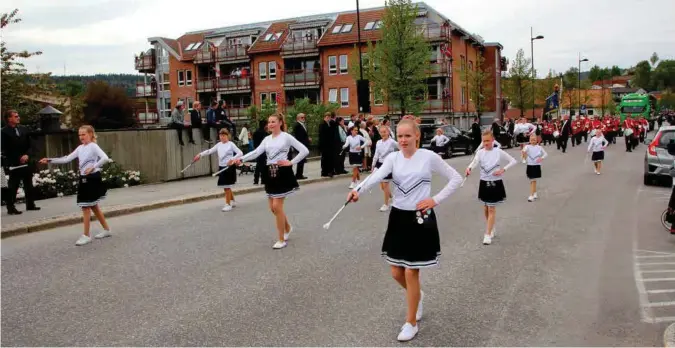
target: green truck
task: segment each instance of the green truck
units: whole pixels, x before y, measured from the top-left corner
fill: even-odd
[[[628,117],[637,118],[641,116],[650,121],[653,119],[656,105],[656,99],[654,96],[647,94],[643,94],[631,93],[633,94],[628,94],[622,97],[618,107],[618,111],[622,122]]]

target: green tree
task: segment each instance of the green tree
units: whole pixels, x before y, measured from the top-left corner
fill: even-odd
[[[268,98],[260,107],[256,106],[257,105],[252,105],[247,109],[246,113],[251,121],[251,128],[253,129],[257,128],[259,121],[265,119],[265,120],[271,115],[277,112],[277,105],[272,103]]]
[[[578,74],[579,70],[575,67],[571,67],[564,73],[563,78],[563,94],[562,98],[568,103],[570,110],[573,110],[577,107],[579,99],[578,98],[578,87],[579,81]]]
[[[543,107],[545,104],[545,100],[555,91],[555,86],[559,84],[559,78],[554,70],[550,70],[545,78],[537,80],[535,88],[535,97],[536,107]],[[541,105],[538,104],[541,103]]]
[[[372,64],[364,65],[364,77],[370,80],[374,89],[383,91],[392,107],[399,110],[402,115],[409,113],[418,113],[422,109],[427,88],[426,80],[429,66],[431,49],[415,22],[418,12],[418,7],[409,0],[390,0],[385,7],[385,12],[382,18],[383,25],[382,32],[382,38],[375,46],[369,45],[368,55],[372,60]]]
[[[649,61],[641,61],[635,66],[635,70],[634,77],[632,81],[634,86],[642,88],[646,90],[650,90],[651,76],[651,67]]]
[[[590,69],[588,77],[592,82],[600,80],[601,71],[602,69],[597,65],[595,65]]]
[[[90,83],[84,96],[84,103],[87,105],[83,107],[84,117],[84,122],[98,129],[114,129],[129,128],[136,125],[136,119],[133,112],[133,103],[123,88],[110,86],[104,82],[100,81]]]
[[[25,50],[16,52],[9,50],[5,41],[0,41],[0,48],[1,63],[0,72],[0,98],[2,106],[2,115],[6,110],[13,109],[18,111],[22,118],[22,122],[29,125],[37,120],[37,113],[41,108],[40,103],[24,98],[27,96],[45,94],[52,92],[53,88],[49,83],[49,74],[42,74],[28,73],[24,65],[21,61],[43,53],[39,51],[29,52]],[[18,9],[8,13],[3,13],[0,17],[0,30],[3,30],[11,24],[19,23],[21,19],[17,17],[18,13]]]
[[[652,72],[652,88],[658,90],[662,90],[675,91],[675,60],[661,60],[658,65]]]
[[[532,98],[531,79],[532,75],[531,60],[526,58],[523,49],[519,49],[508,73],[508,77],[505,81],[504,91],[511,104],[520,110],[520,116],[524,117],[524,111],[532,107]]]
[[[296,121],[296,115],[303,112],[306,116],[306,123],[308,134],[311,138],[318,140],[318,130],[319,126],[323,120],[323,117],[326,112],[334,112],[338,110],[340,106],[336,103],[318,104],[314,104],[307,98],[302,99],[296,99],[294,105],[288,109],[287,116],[287,124],[291,127]]]
[[[621,76],[622,74],[622,69],[619,67],[615,65],[611,67],[610,72],[611,77]]]
[[[675,93],[669,92],[665,93],[663,93],[659,102],[658,106],[659,110],[667,109],[674,110],[675,110]]]
[[[485,59],[479,51],[476,57],[476,63],[473,69],[466,67],[456,69],[455,74],[459,76],[463,86],[467,86],[468,95],[474,106],[476,113],[480,116],[482,113],[487,95],[492,94],[492,89],[488,83],[493,72],[492,68],[485,66]]]

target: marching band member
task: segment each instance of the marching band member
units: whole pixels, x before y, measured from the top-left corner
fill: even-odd
[[[382,166],[384,160],[390,153],[394,152],[398,149],[398,145],[390,136],[389,128],[385,126],[380,126],[378,130],[382,139],[378,140],[373,158],[373,163],[375,163],[373,170],[374,171]],[[389,182],[390,182],[393,176],[388,175],[379,183],[384,195],[384,203],[380,210],[382,212],[389,211],[391,194]]]
[[[433,208],[451,195],[461,185],[462,177],[438,155],[425,149],[418,149],[416,145],[420,138],[420,131],[415,121],[403,119],[397,126],[397,137],[400,151],[389,154],[384,160],[383,165],[361,184],[361,189],[366,190],[391,174],[393,178],[392,182],[399,188],[394,191],[394,199],[382,248],[382,254],[390,265],[393,278],[406,290],[407,306],[406,322],[398,335],[398,341],[408,341],[415,337],[419,329],[417,322],[422,318],[424,294],[420,289],[420,269],[437,265],[440,252],[440,241],[436,215]],[[432,197],[430,196],[432,173],[436,172],[450,180],[439,193]],[[357,202],[359,197],[359,186],[348,194],[347,200]]]
[[[633,147],[633,143],[632,139],[634,131],[633,132],[633,127],[632,123],[633,123],[630,117],[626,117],[623,123],[624,135],[626,148],[626,152],[632,152]]]
[[[369,146],[370,144],[369,140],[368,140],[359,134],[359,129],[356,125],[351,128],[351,134],[347,137],[345,142],[343,146],[343,150],[349,148],[349,162],[352,167],[352,181],[350,184],[349,188],[353,188],[358,185],[360,178],[360,173],[359,168],[363,162],[363,154],[362,147]]]
[[[445,146],[451,141],[448,137],[443,134],[443,130],[439,127],[436,131],[436,135],[431,139],[431,151],[435,152],[436,153],[443,154],[445,151]]]
[[[591,140],[587,149],[587,153],[592,151],[592,160],[594,165],[595,173],[598,175],[602,174],[600,172],[604,158],[604,151],[608,145],[608,141],[604,138],[601,130],[596,130],[595,136]]]
[[[496,210],[496,206],[506,200],[506,191],[502,179],[502,175],[512,166],[516,164],[516,160],[510,155],[501,149],[495,149],[493,146],[494,137],[490,131],[485,131],[482,136],[484,148],[477,152],[474,159],[466,170],[466,175],[469,176],[474,167],[480,166],[480,180],[478,198],[483,204],[486,221],[486,230],[483,241],[483,245],[490,245],[494,236],[494,230]],[[500,163],[504,160],[508,161],[507,165],[501,168]]]
[[[514,130],[514,134],[516,137],[518,143],[522,149],[525,144],[528,143],[529,135],[533,132],[535,132],[536,128],[533,124],[527,123],[525,118],[523,116],[519,121],[519,123],[515,125]]]
[[[537,179],[541,178],[541,164],[543,159],[547,157],[547,153],[541,146],[537,144],[537,138],[531,136],[530,143],[523,148],[522,153],[523,158],[526,158],[527,167],[526,174],[530,182],[530,195],[527,201],[532,202],[538,198],[537,191]]]

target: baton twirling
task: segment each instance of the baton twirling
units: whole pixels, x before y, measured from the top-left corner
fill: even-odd
[[[351,200],[347,200],[333,216],[327,223],[323,225],[323,228],[327,230],[329,229],[331,224],[344,209],[350,202],[353,202]],[[371,173],[356,189],[357,193],[358,192],[360,191],[362,187],[364,187],[366,182],[371,178],[372,174]]]
[[[214,154],[218,155],[219,170],[211,175],[214,177],[218,176],[217,186],[224,190],[225,205],[220,211],[226,212],[230,211],[236,206],[234,194],[232,188],[236,182],[236,166],[232,162],[243,156],[243,152],[230,140],[230,134],[228,130],[224,128],[219,131],[219,136],[220,142],[216,143],[212,148],[201,152],[195,156],[192,163],[196,163],[204,156],[208,156]]]

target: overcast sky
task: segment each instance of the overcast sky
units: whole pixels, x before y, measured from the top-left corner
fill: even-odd
[[[240,1],[226,0],[3,0],[0,5],[0,12],[8,12],[14,8],[19,8],[22,22],[7,28],[3,33],[3,38],[12,50],[42,50],[42,56],[29,59],[26,64],[29,71],[50,72],[57,75],[67,74],[134,73],[133,54],[149,48],[147,38],[154,36],[177,37],[186,32],[232,25],[355,9],[355,1],[340,1],[294,0],[289,1],[253,0]],[[526,55],[530,55],[530,26],[534,27],[535,35],[544,35],[546,39],[535,41],[535,66],[540,75],[552,69],[559,72],[576,65],[578,52],[591,61],[584,71],[592,65],[628,67],[656,52],[663,59],[675,59],[675,0],[470,0],[427,0],[426,3],[467,30],[479,35],[489,42],[500,42],[504,47],[504,55],[512,59],[519,48],[525,49]],[[360,0],[361,8],[383,6],[384,0]]]

